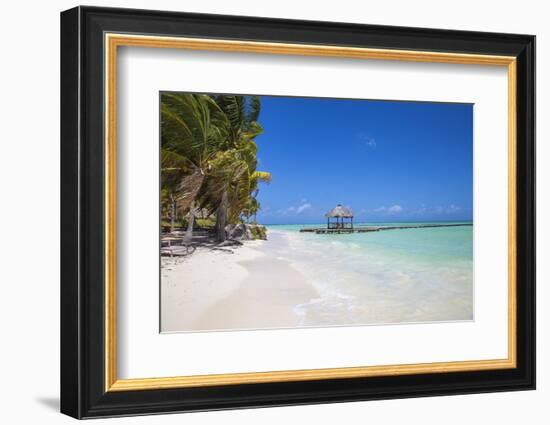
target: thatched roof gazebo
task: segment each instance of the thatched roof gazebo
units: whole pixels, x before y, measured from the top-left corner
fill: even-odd
[[[338,204],[335,208],[325,214],[327,218],[327,229],[344,229],[346,228],[353,229],[353,213],[351,209]]]

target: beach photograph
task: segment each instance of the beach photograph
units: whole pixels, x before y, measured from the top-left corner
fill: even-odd
[[[281,329],[469,321],[474,320],[473,199],[473,104],[459,103],[279,96],[243,94],[172,92],[166,91],[159,94],[160,113],[160,329],[161,333]]]

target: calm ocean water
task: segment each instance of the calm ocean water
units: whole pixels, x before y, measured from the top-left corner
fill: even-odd
[[[473,226],[389,230],[377,232],[331,235],[319,235],[299,232],[300,228],[324,226],[320,225],[268,225],[270,251],[280,258],[287,260],[311,282],[317,290],[319,297],[295,308],[303,319],[302,325],[323,323],[329,325],[468,320],[473,320]],[[376,226],[414,224],[422,223],[371,223]]]

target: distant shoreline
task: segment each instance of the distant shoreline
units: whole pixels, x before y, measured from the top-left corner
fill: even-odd
[[[394,230],[417,229],[435,228],[456,227],[473,226],[473,223],[426,223],[422,224],[417,224],[386,225],[377,226],[367,225],[357,225],[338,228],[318,227],[302,227],[299,232],[303,232],[321,234],[346,233],[366,233],[382,231]]]
[[[469,225],[473,225],[473,220],[426,220],[422,221],[406,220],[396,221],[398,220],[389,220],[385,221],[362,221],[354,222],[354,226],[362,226],[369,225],[373,226],[387,224],[396,224],[394,225],[403,224],[454,224]],[[262,223],[262,225],[267,226],[326,226],[326,221],[324,222],[298,223]]]

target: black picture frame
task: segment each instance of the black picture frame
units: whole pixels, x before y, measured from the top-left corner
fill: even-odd
[[[91,7],[77,7],[61,13],[61,412],[76,418],[83,418],[321,403],[535,389],[535,37],[530,35],[489,33],[275,19]],[[372,377],[131,391],[105,392],[104,295],[104,154],[104,36],[105,32],[132,33],[190,37],[391,49],[512,56],[517,58],[517,361],[514,369]]]

